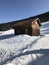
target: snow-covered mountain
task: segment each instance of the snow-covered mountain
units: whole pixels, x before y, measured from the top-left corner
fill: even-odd
[[[49,65],[49,21],[45,23],[42,23],[41,30],[41,36],[35,36],[23,35],[19,35],[15,36],[14,34],[14,30],[11,29],[7,31],[3,31],[1,32],[0,30],[0,65]]]

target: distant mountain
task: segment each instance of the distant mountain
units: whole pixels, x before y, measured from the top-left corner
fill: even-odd
[[[47,13],[43,13],[39,15],[33,17],[38,17],[42,23],[43,22],[49,21],[49,12],[45,12]]]

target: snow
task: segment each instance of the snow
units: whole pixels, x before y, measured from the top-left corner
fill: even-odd
[[[48,22],[42,23],[41,32],[43,34],[49,34],[49,20]]]
[[[16,65],[12,63],[7,63],[9,64],[5,64],[8,65]]]
[[[0,31],[1,32],[0,37],[0,65],[49,65],[49,20],[48,22],[42,23],[41,30],[40,29],[41,33],[41,36],[36,36],[22,35],[14,35],[14,31],[15,30],[11,29],[7,31],[1,31],[3,32]]]

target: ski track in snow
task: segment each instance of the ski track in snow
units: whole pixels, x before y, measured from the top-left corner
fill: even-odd
[[[49,65],[49,40],[48,42],[49,38],[49,21],[45,23],[42,23],[41,30],[41,36],[36,36],[22,35],[18,35],[16,36],[12,34],[14,34],[14,30],[11,30],[13,29],[4,32],[4,30],[1,35],[0,33],[0,65]]]

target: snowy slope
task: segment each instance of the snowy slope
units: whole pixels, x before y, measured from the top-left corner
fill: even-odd
[[[41,36],[34,36],[24,35],[20,35],[14,36],[13,33],[14,35],[14,30],[3,31],[1,35],[0,33],[0,65],[49,65],[49,22],[45,22],[47,23],[42,23],[41,32]]]

